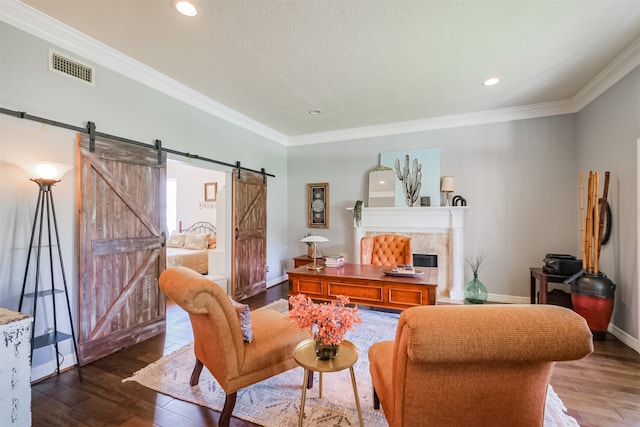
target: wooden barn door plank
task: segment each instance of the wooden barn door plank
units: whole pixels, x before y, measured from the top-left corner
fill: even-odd
[[[262,175],[246,171],[235,170],[233,174],[233,193],[232,214],[235,236],[232,247],[232,294],[235,299],[240,300],[250,297],[266,290],[266,216],[267,186]]]
[[[101,138],[96,139],[94,152],[90,152],[88,137],[82,135],[79,146],[80,166],[79,261],[79,325],[78,342],[80,363],[85,364],[163,332],[165,327],[165,300],[158,287],[158,278],[165,265],[164,230],[166,226],[166,156],[163,152],[159,164],[158,150]]]

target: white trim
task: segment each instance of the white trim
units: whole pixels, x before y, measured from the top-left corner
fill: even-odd
[[[573,101],[576,111],[580,111],[585,107],[635,68],[640,65],[640,37],[633,42],[582,89],[573,97]]]
[[[266,282],[266,287],[269,288],[276,285],[280,284],[285,281],[288,281],[288,275],[285,275],[269,280]]]
[[[242,128],[284,145],[287,143],[287,136],[216,101],[149,67],[42,13],[33,8],[15,0],[0,0],[0,20],[54,44],[84,58],[101,65],[151,88]]]
[[[618,340],[637,352],[640,353],[640,340],[631,336],[621,329],[614,325],[615,324],[610,323],[608,327],[608,332],[615,336]]]
[[[636,328],[637,338],[634,339],[636,344],[633,348],[640,353],[640,344],[638,344],[640,340],[640,266],[640,251],[637,250],[640,246],[640,171],[640,137],[637,140],[637,166],[636,171],[637,179],[636,183],[637,203],[636,213],[637,219],[637,237],[636,252],[637,256],[636,269],[636,289],[637,299],[636,303],[637,329]],[[622,340],[622,338],[618,337],[618,338]]]
[[[38,365],[32,366],[31,373],[31,381],[32,383],[46,378],[56,373],[57,368],[57,364],[55,358],[44,363]],[[60,372],[68,369],[74,367],[74,370],[76,365],[75,353],[71,352],[64,355],[61,355],[61,359],[64,359],[60,367]]]
[[[633,42],[604,69],[571,99],[539,104],[470,113],[443,116],[410,121],[293,136],[288,136],[216,101],[178,82],[67,26],[35,9],[16,0],[0,0],[0,20],[81,56],[221,119],[286,146],[306,145],[425,131],[558,115],[578,112],[632,70],[640,64],[640,37]]]
[[[566,114],[577,112],[572,102],[568,100],[508,108],[461,114],[435,117],[416,120],[364,127],[308,134],[289,137],[289,146],[305,145],[392,135],[425,131],[429,130],[450,128],[508,121]]]

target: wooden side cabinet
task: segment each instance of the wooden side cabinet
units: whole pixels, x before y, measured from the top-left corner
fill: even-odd
[[[307,255],[301,255],[294,258],[293,257],[294,263],[294,269],[296,269],[302,266],[307,265],[313,263],[313,257],[311,257]],[[319,263],[324,264],[324,258],[318,258],[317,261]]]

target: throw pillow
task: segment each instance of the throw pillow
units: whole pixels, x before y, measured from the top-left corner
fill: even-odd
[[[180,233],[176,231],[172,232],[166,244],[167,247],[180,248],[184,247],[185,242],[187,235],[186,233]]]
[[[230,297],[230,300],[236,311],[240,324],[244,342],[251,342],[253,338],[251,321],[250,316],[250,310],[248,305],[237,302]]]
[[[187,234],[184,246],[185,249],[203,250],[207,249],[208,245],[209,233],[193,233],[189,232]]]
[[[216,249],[217,243],[217,238],[215,234],[211,234],[208,241],[208,248],[211,249]]]

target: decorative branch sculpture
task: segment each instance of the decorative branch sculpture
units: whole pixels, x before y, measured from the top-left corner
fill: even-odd
[[[398,178],[402,183],[406,203],[408,207],[413,207],[419,198],[421,186],[421,171],[422,165],[418,163],[417,159],[413,160],[412,171],[409,170],[409,154],[405,155],[404,167],[401,173],[399,159],[395,159],[395,171]]]

